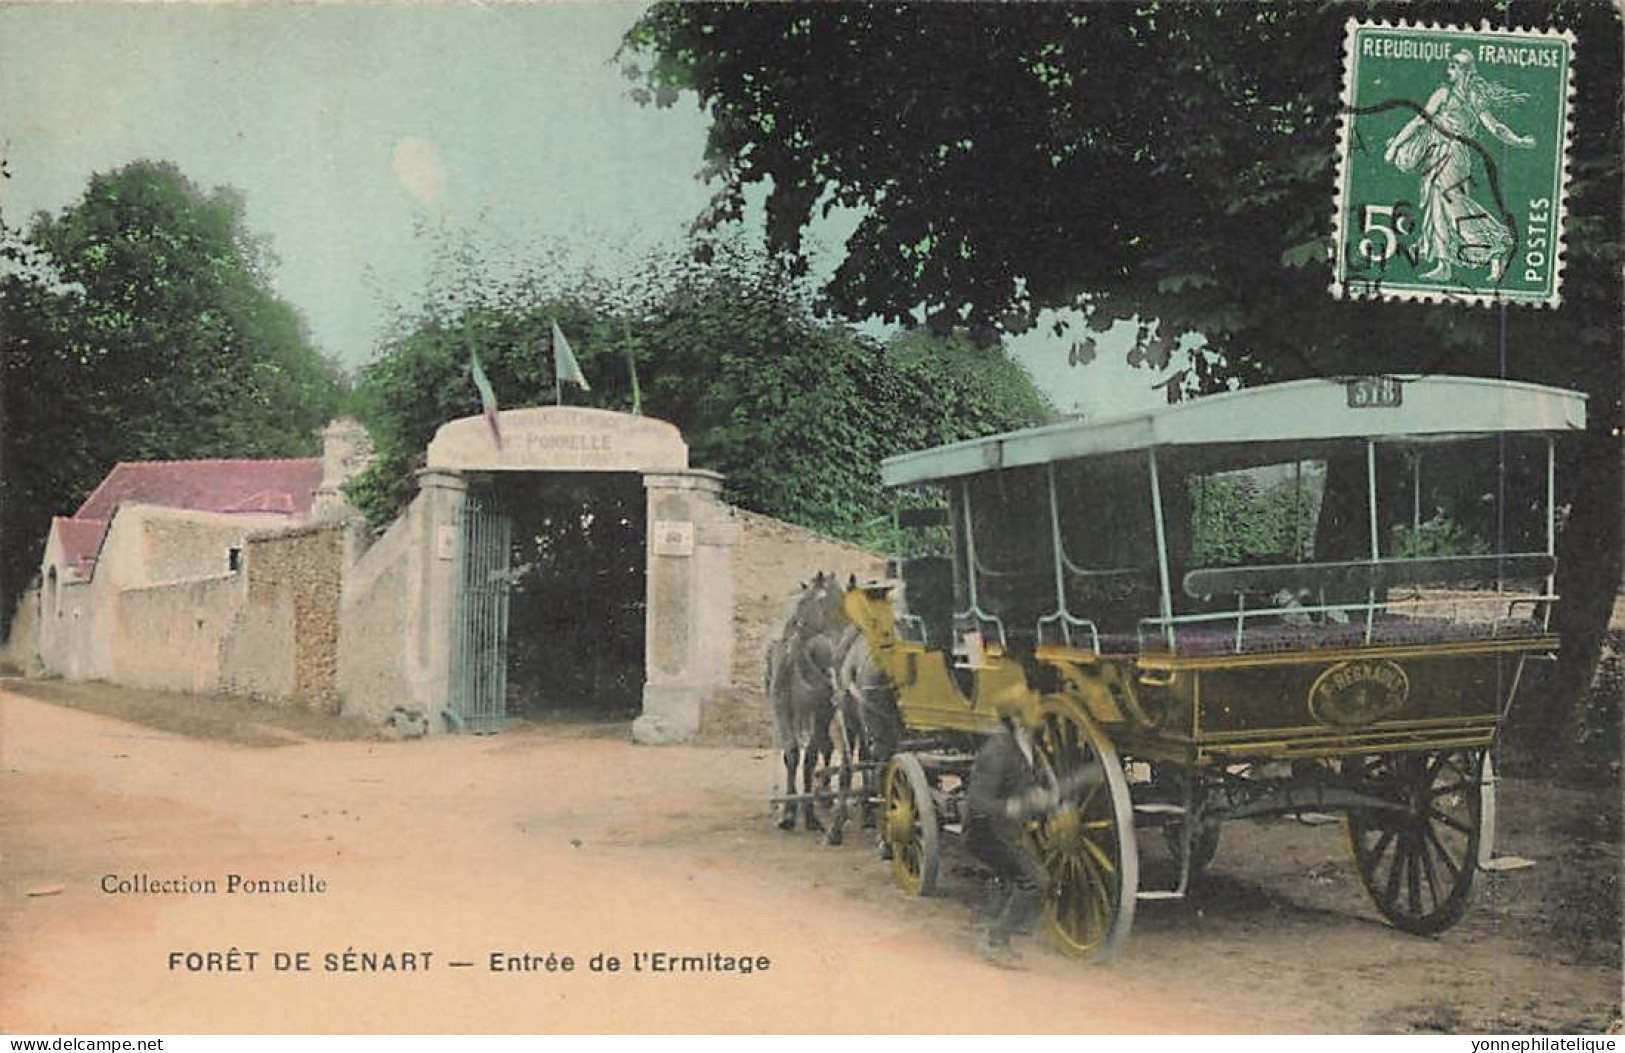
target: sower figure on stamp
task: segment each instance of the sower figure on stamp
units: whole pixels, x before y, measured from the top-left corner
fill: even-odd
[[[1470,267],[1489,265],[1489,282],[1499,282],[1517,241],[1503,219],[1472,197],[1474,142],[1480,125],[1507,146],[1528,150],[1536,144],[1533,137],[1517,135],[1495,115],[1526,100],[1526,95],[1482,78],[1469,51],[1454,53],[1446,69],[1447,82],[1432,94],[1424,109],[1387,142],[1383,159],[1405,172],[1418,172],[1420,179],[1418,258],[1433,263],[1422,279],[1449,279],[1454,264]]]
[[[1016,964],[1016,955],[1010,945],[1010,936],[1029,931],[1037,915],[1045,877],[1040,861],[1022,845],[1024,820],[1057,807],[1059,792],[1042,779],[1031,736],[1010,711],[1001,711],[1000,726],[979,750],[970,775],[965,833],[968,851],[994,871],[1002,887],[995,914],[978,948],[992,963],[1009,968]]]

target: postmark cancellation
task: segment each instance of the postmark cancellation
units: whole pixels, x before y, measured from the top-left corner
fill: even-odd
[[[1351,19],[1346,31],[1338,160],[1333,291],[1336,296],[1418,301],[1557,306],[1560,296],[1573,86],[1574,36],[1551,30],[1423,26]]]

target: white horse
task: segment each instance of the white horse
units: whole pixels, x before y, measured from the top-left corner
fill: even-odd
[[[813,807],[814,775],[821,759],[826,765],[833,751],[830,726],[834,711],[832,670],[846,624],[839,608],[841,592],[834,576],[820,572],[806,584],[779,638],[768,650],[765,678],[767,693],[772,703],[778,744],[783,751],[786,779],[786,802],[778,826],[785,831],[794,829],[799,808],[806,830],[823,830]],[[798,806],[796,782],[799,769],[803,788]]]

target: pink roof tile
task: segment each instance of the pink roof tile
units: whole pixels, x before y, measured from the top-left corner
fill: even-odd
[[[73,519],[62,517],[53,517],[53,526],[60,538],[64,556],[63,561],[65,566],[87,576],[95,562],[107,524],[106,520]]]
[[[131,503],[207,512],[269,514],[299,517],[309,515],[322,474],[321,458],[269,460],[214,460],[118,463],[71,518],[55,517],[52,524],[61,540],[65,566],[88,578],[92,573],[108,523],[119,505]]]
[[[215,460],[118,463],[74,515],[75,520],[107,520],[119,504],[135,503],[208,512],[278,514],[300,517],[309,514],[322,474],[321,458],[271,460]]]

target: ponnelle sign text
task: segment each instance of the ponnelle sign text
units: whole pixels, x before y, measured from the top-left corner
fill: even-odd
[[[681,470],[687,468],[687,448],[675,426],[655,419],[583,407],[536,407],[503,411],[499,416],[501,439],[500,448],[485,420],[471,416],[442,425],[428,447],[428,467],[470,470],[637,471]]]

